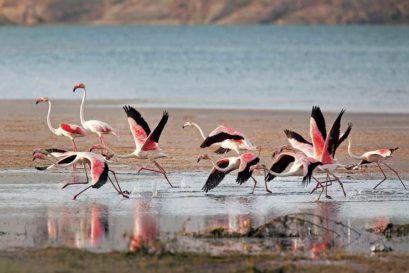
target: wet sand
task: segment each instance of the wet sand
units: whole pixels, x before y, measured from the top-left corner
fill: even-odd
[[[204,152],[210,152],[214,149],[206,150],[200,150],[199,146],[202,140],[196,128],[181,129],[184,122],[189,120],[197,122],[207,134],[219,124],[225,124],[233,127],[245,133],[254,143],[263,147],[261,158],[269,166],[271,153],[275,148],[287,144],[283,129],[292,129],[309,138],[309,112],[285,111],[237,110],[171,109],[167,109],[170,114],[170,119],[160,140],[161,146],[170,157],[160,161],[169,172],[194,171],[208,171],[210,166],[209,162],[196,164],[197,155]],[[12,169],[31,168],[33,164],[31,160],[31,151],[37,147],[54,147],[70,149],[71,145],[70,141],[64,137],[56,137],[47,129],[46,118],[48,104],[35,105],[34,101],[0,101],[0,125],[3,132],[0,136],[0,148],[1,152],[0,168],[5,170]],[[409,114],[363,114],[346,112],[343,119],[343,128],[347,127],[347,122],[353,122],[354,126],[352,131],[353,149],[355,153],[386,147],[400,147],[395,156],[388,161],[401,173],[403,178],[409,178],[409,144],[408,140],[409,132]],[[119,153],[130,153],[133,149],[134,145],[122,105],[137,103],[137,101],[90,101],[86,103],[85,114],[85,119],[98,119],[108,122],[119,131],[120,137],[107,136],[106,140],[109,146]],[[51,114],[52,123],[55,127],[62,121],[79,124],[79,111],[80,101],[60,101],[53,101],[53,110]],[[163,109],[148,109],[140,108],[139,110],[152,127],[156,126],[161,117]],[[370,179],[382,178],[382,174],[373,166],[358,172],[347,172],[355,178]],[[112,160],[118,169],[136,169],[135,165],[144,163],[143,161],[129,160]],[[97,136],[90,134],[86,138],[78,139],[77,143],[80,149],[87,150],[92,144],[97,142]],[[337,153],[337,157],[340,163],[349,164],[357,162],[348,158],[346,144],[342,144]],[[323,113],[327,118],[327,128],[331,124],[337,113],[327,113],[322,106]]]

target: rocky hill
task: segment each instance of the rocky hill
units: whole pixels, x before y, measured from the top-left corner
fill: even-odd
[[[405,24],[409,23],[409,0],[404,0],[0,0],[0,25],[75,24]]]

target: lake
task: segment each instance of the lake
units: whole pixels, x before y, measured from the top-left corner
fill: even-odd
[[[42,95],[57,99],[81,99],[71,91],[76,82],[86,82],[89,99],[129,99],[129,102],[140,107],[177,107],[310,110],[312,105],[320,105],[325,111],[337,111],[343,108],[356,112],[409,112],[409,27],[405,26],[105,26],[93,27],[79,26],[47,26],[43,27],[0,27],[0,91],[3,99],[34,99]]]

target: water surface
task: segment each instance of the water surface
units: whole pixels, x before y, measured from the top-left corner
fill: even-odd
[[[308,110],[314,105],[320,105],[325,109],[337,111],[343,107],[350,111],[379,112],[408,112],[409,88],[409,27],[403,26],[120,26],[110,27],[59,26],[55,27],[0,27],[0,91],[3,98],[21,98],[30,99],[46,95],[53,98],[78,99],[80,95],[73,95],[71,90],[74,83],[86,82],[90,99],[127,99],[140,106],[179,107],[285,109]]]

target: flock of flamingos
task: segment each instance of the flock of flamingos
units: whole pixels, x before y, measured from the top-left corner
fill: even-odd
[[[349,123],[347,129],[341,134],[341,120],[345,110],[341,111],[328,132],[324,117],[319,107],[313,107],[310,119],[310,142],[294,131],[285,130],[289,144],[278,149],[272,154],[273,162],[270,168],[260,162],[260,153],[261,147],[253,145],[249,139],[242,133],[230,127],[220,125],[207,136],[197,124],[189,121],[184,124],[183,128],[196,127],[204,140],[199,148],[217,147],[215,153],[221,155],[234,150],[237,156],[224,157],[215,161],[207,154],[203,154],[198,157],[198,161],[207,159],[212,162],[213,168],[202,190],[207,192],[217,187],[228,173],[238,170],[236,182],[242,184],[251,179],[254,183],[253,194],[257,183],[252,172],[259,171],[264,172],[266,192],[271,193],[266,184],[276,177],[289,176],[302,176],[302,183],[309,183],[312,179],[317,183],[311,192],[320,190],[318,201],[325,191],[325,197],[331,199],[327,189],[333,182],[339,184],[345,197],[346,193],[342,182],[334,173],[339,167],[347,167],[337,163],[335,156],[336,150],[348,137],[352,129],[352,123]],[[71,167],[75,169],[77,165],[83,165],[87,181],[66,183],[63,188],[73,185],[84,184],[89,185],[73,197],[74,201],[81,194],[91,188],[99,188],[109,181],[118,193],[125,198],[129,198],[129,192],[121,189],[115,173],[109,168],[108,163],[113,156],[120,158],[132,158],[148,160],[151,166],[139,168],[138,174],[144,170],[158,173],[163,175],[169,185],[173,187],[167,176],[165,169],[159,164],[158,160],[167,156],[159,146],[159,139],[170,115],[165,111],[158,125],[152,130],[138,111],[130,106],[123,106],[135,143],[135,149],[132,153],[124,155],[117,154],[104,143],[104,135],[110,134],[116,135],[115,129],[107,123],[99,120],[84,120],[84,105],[86,98],[86,86],[81,83],[74,86],[73,93],[82,88],[83,94],[80,110],[81,126],[62,122],[57,129],[53,127],[50,120],[51,102],[47,97],[38,98],[36,103],[49,102],[47,121],[48,127],[53,134],[67,137],[72,141],[73,151],[67,151],[60,149],[36,149],[33,153],[33,160],[40,159],[49,161],[51,165],[43,167],[36,166],[36,169],[44,171],[56,167]],[[358,164],[348,168],[359,169],[360,165],[375,163],[379,168],[385,177],[373,188],[375,189],[387,179],[381,164],[395,173],[406,190],[406,187],[396,171],[385,162],[399,148],[385,148],[367,152],[360,155],[353,154],[351,150],[351,142],[349,139],[348,152],[353,159],[361,160]],[[92,146],[90,151],[83,152],[78,150],[74,139],[86,136],[87,131],[98,135],[99,143]],[[323,181],[319,181],[313,174],[317,171],[325,173],[327,178]],[[87,165],[90,169],[91,179],[88,178]]]

